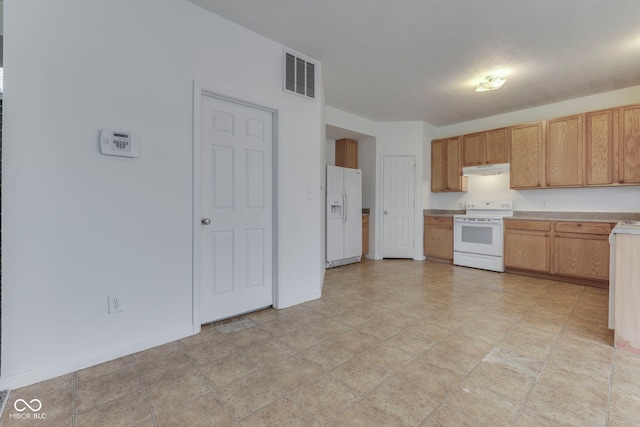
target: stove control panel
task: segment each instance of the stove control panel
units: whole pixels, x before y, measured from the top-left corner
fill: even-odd
[[[466,206],[466,210],[485,210],[500,211],[502,210],[509,211],[513,210],[513,201],[467,201]]]

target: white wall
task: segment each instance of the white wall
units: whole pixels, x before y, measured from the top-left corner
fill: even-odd
[[[431,140],[436,139],[437,128],[427,123],[424,123],[423,155],[422,159],[423,167],[423,179],[422,188],[423,202],[424,206],[431,206],[435,205],[433,196],[439,193],[431,193]]]
[[[508,175],[489,177],[473,176],[468,179],[468,191],[464,193],[431,193],[425,200],[425,208],[434,209],[460,209],[460,203],[469,200],[499,200],[512,199],[516,210],[539,210],[593,212],[640,212],[640,186],[591,188],[561,189],[510,190]],[[510,113],[436,129],[438,134],[431,139],[458,135],[507,126],[520,124],[635,103],[640,99],[640,86],[630,88]],[[430,140],[425,145],[425,164],[430,163]],[[425,174],[424,181],[425,190],[430,188],[430,175]]]
[[[198,328],[192,322],[192,140],[193,80],[224,93],[269,106],[278,110],[277,165],[278,304],[283,307],[319,297],[322,279],[323,202],[320,182],[324,143],[323,104],[281,92],[282,47],[182,0],[113,0],[105,2],[31,0],[5,3],[5,73],[7,84],[4,98],[2,246],[3,250],[2,349],[0,389],[13,388],[75,370],[188,335]],[[137,160],[99,155],[97,136],[102,127],[136,131],[142,138],[142,154]],[[116,315],[107,315],[107,295],[121,293],[126,311]]]
[[[326,261],[326,222],[325,218],[326,206],[326,193],[325,189],[327,156],[326,145],[321,143],[318,147],[320,151],[320,164],[318,170],[319,174],[318,179],[318,198],[320,203],[318,207],[320,220],[320,233],[319,237],[320,243],[319,260],[318,258],[320,273],[320,295],[322,291],[324,282]],[[320,91],[321,111],[320,135],[322,140],[327,141],[326,135],[324,97],[324,91]],[[322,79],[322,73],[318,76]],[[323,82],[321,87],[324,87]]]
[[[336,141],[332,139],[326,139],[325,151],[326,159],[325,164],[328,165],[335,166],[335,153]]]
[[[367,258],[373,258],[378,237],[373,227],[377,214],[375,209],[377,197],[376,184],[376,168],[377,164],[376,159],[376,138],[371,137],[358,140],[358,165],[362,172],[363,179],[362,198],[362,207],[369,209],[369,248],[367,248]]]
[[[382,172],[383,168],[382,160],[385,155],[409,155],[414,157],[416,163],[415,176],[415,185],[414,242],[414,260],[424,260],[423,245],[423,239],[422,188],[420,179],[423,175],[423,165],[421,161],[423,157],[424,123],[419,121],[410,122],[384,122],[378,123],[378,130],[376,136],[378,159],[378,171],[377,175],[379,194],[382,194]],[[376,255],[382,255],[382,243],[380,238],[376,246]],[[382,225],[381,217],[375,224],[379,235],[381,235]],[[379,214],[382,210],[382,197],[378,197],[377,210]]]

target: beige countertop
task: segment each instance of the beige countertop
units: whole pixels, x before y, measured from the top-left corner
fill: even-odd
[[[625,220],[617,223],[616,227],[612,230],[612,233],[617,234],[629,234],[640,235],[640,222],[633,220]]]
[[[615,223],[619,221],[640,221],[640,213],[628,212],[578,212],[556,211],[514,211],[513,217],[505,217],[514,219],[525,220],[556,221],[570,221],[593,222],[608,222]],[[451,210],[425,209],[423,212],[424,216],[441,216],[445,217],[449,216],[466,214],[464,210]]]
[[[574,212],[560,211],[556,212],[552,211],[514,211],[513,219],[532,220],[561,221],[601,222],[609,222],[614,223],[625,220],[640,220],[640,213],[626,212]]]
[[[449,210],[429,209],[424,209],[423,212],[424,216],[437,216],[450,217],[454,215],[463,215],[465,214],[465,210]]]

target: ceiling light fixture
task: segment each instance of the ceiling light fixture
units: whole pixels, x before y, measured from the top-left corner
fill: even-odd
[[[501,88],[507,80],[503,78],[491,76],[487,76],[485,81],[479,82],[475,90],[479,92],[495,90]]]

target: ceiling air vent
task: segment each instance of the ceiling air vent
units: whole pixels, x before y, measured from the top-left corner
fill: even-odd
[[[284,90],[288,92],[315,99],[315,72],[316,64],[298,54],[288,51],[284,51]]]

